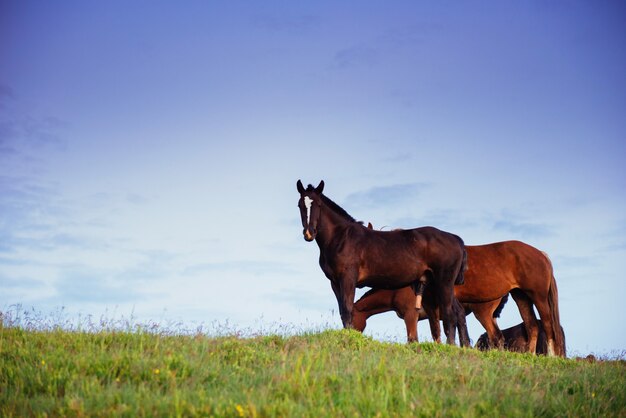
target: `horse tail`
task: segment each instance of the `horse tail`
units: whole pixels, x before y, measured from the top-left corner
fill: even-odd
[[[463,285],[464,283],[464,273],[467,269],[467,253],[464,242],[460,237],[455,235],[455,236],[458,240],[463,252],[461,267],[457,276],[454,283],[456,285]]]
[[[508,293],[503,297],[502,297],[500,302],[498,306],[494,312],[493,313],[493,318],[499,318],[502,311],[509,298],[509,294]]]
[[[566,357],[566,349],[564,332],[560,322],[560,316],[558,304],[558,289],[554,275],[552,263],[548,255],[544,251],[543,253],[549,264],[551,280],[550,281],[550,286],[548,296],[548,302],[551,313],[552,319],[556,354]]]

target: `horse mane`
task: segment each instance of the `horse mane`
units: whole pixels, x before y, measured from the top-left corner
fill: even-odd
[[[323,194],[320,194],[320,196],[325,205],[329,207],[332,210],[343,217],[347,220],[351,222],[358,222],[342,208],[337,204],[334,202],[329,198]]]

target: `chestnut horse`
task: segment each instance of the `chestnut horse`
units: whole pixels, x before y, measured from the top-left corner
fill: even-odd
[[[504,348],[509,351],[520,352],[525,352],[528,340],[528,336],[524,324],[522,323],[515,326],[502,330],[502,333],[504,337],[505,344]],[[544,332],[542,327],[540,327],[537,341],[536,354],[547,354],[547,345],[545,332]],[[488,337],[487,332],[481,335],[476,343],[475,347],[481,350],[487,350],[489,347]],[[561,327],[560,333],[564,335],[563,329]]]
[[[558,292],[551,262],[545,253],[527,244],[517,241],[506,241],[497,243],[475,246],[466,246],[468,261],[468,269],[465,273],[465,285],[453,287],[457,299],[463,303],[477,304],[498,300],[510,292],[520,311],[528,337],[527,351],[535,354],[539,330],[539,326],[533,310],[533,304],[537,309],[542,320],[542,326],[546,334],[548,355],[565,356],[565,340],[561,329],[558,305]],[[502,347],[504,343],[504,338],[495,321],[480,321],[487,331],[491,346]],[[367,298],[375,298],[375,292],[369,292],[356,303],[360,306],[367,306]],[[390,303],[382,312],[395,309]],[[403,291],[404,298],[410,296],[407,292]]]
[[[353,309],[355,288],[367,286],[375,288],[394,289],[411,286],[418,302],[427,282],[436,296],[447,328],[447,343],[454,344],[457,327],[462,347],[470,345],[464,313],[454,295],[454,284],[463,282],[466,257],[463,241],[457,236],[432,227],[427,227],[398,231],[375,231],[367,228],[353,218],[343,209],[323,194],[324,181],[314,188],[311,184],[305,189],[299,179],[296,186],[300,196],[299,205],[305,241],[316,241],[320,250],[319,265],[328,279],[338,302],[342,323],[345,328],[353,328]]]
[[[405,321],[408,342],[417,341],[417,320],[429,319],[431,334],[434,341],[440,342],[440,331],[439,320],[440,316],[435,302],[427,287],[424,294],[423,305],[423,310],[417,310],[415,305],[416,299],[412,288],[407,287],[395,290],[373,289],[364,294],[354,305],[354,328],[361,332],[365,329],[367,319],[371,316],[392,310]],[[466,314],[473,312],[475,316],[486,329],[498,329],[495,320],[499,315],[508,299],[508,294],[502,298],[483,303],[464,303],[460,300]]]

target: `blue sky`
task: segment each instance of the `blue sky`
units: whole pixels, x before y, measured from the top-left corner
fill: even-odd
[[[624,264],[626,253],[626,7],[619,1],[583,2],[312,2],[2,1],[0,11],[0,311],[19,305],[47,313],[64,306],[69,315],[116,315],[189,324],[228,323],[237,328],[341,326],[334,296],[317,263],[318,248],[302,239],[295,182],[326,183],[325,193],[355,217],[379,227],[413,227],[431,225],[459,234],[469,246],[516,238],[550,253],[559,287],[561,315],[571,353],[618,353],[626,349]],[[404,341],[403,323],[391,313],[371,319],[366,334]],[[503,328],[522,322],[512,302],[499,322]],[[468,324],[474,341],[483,331],[473,317]],[[426,324],[420,326],[420,340],[428,339]]]

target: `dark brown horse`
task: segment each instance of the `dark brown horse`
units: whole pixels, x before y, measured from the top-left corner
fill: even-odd
[[[522,352],[526,351],[528,340],[528,336],[526,332],[526,328],[523,323],[514,326],[501,331],[504,337],[504,348],[509,351]],[[547,354],[547,346],[546,335],[541,326],[540,325],[537,342],[536,354]],[[487,333],[483,333],[479,338],[476,344],[476,348],[483,350],[487,350],[489,347],[488,337]],[[564,339],[564,333],[562,327],[560,331]],[[540,320],[538,324],[542,325]]]
[[[393,290],[381,289],[373,289],[364,294],[354,305],[354,328],[362,332],[365,328],[367,319],[371,316],[393,310],[406,324],[408,342],[417,341],[417,320],[429,319],[431,334],[434,341],[440,342],[440,327],[439,323],[440,317],[436,302],[430,293],[428,287],[424,292],[423,309],[419,310],[415,307],[416,299],[413,290],[409,287]],[[499,315],[508,299],[508,294],[502,298],[483,303],[464,303],[460,300],[466,315],[472,313],[486,329],[498,329],[495,320]]]
[[[347,328],[353,327],[353,309],[355,288],[367,286],[375,288],[396,289],[411,285],[418,302],[427,283],[437,297],[442,315],[446,322],[448,343],[454,345],[457,326],[459,331],[459,338],[462,346],[470,346],[464,313],[458,302],[454,302],[454,283],[462,283],[466,257],[463,241],[457,236],[432,227],[427,227],[398,231],[375,231],[367,228],[353,218],[344,210],[323,194],[324,181],[314,188],[311,184],[305,189],[299,179],[296,186],[300,195],[299,204],[305,241],[316,241],[320,250],[319,265],[330,282],[338,303],[343,326]]]
[[[539,326],[533,310],[533,304],[538,310],[547,339],[547,354],[565,356],[565,342],[563,333],[555,330],[561,330],[558,302],[558,293],[551,262],[546,254],[527,244],[517,241],[508,241],[478,246],[466,246],[468,261],[468,269],[465,273],[465,284],[454,288],[457,299],[463,303],[483,303],[498,300],[510,292],[520,311],[528,337],[527,351],[535,354],[539,330]],[[491,346],[502,347],[504,343],[504,338],[494,319],[487,322],[482,314],[483,320],[477,317],[488,333]],[[364,295],[356,304],[367,306],[367,298],[375,298],[375,291]],[[409,292],[403,291],[403,297],[410,297]],[[390,303],[386,310],[394,309]]]

